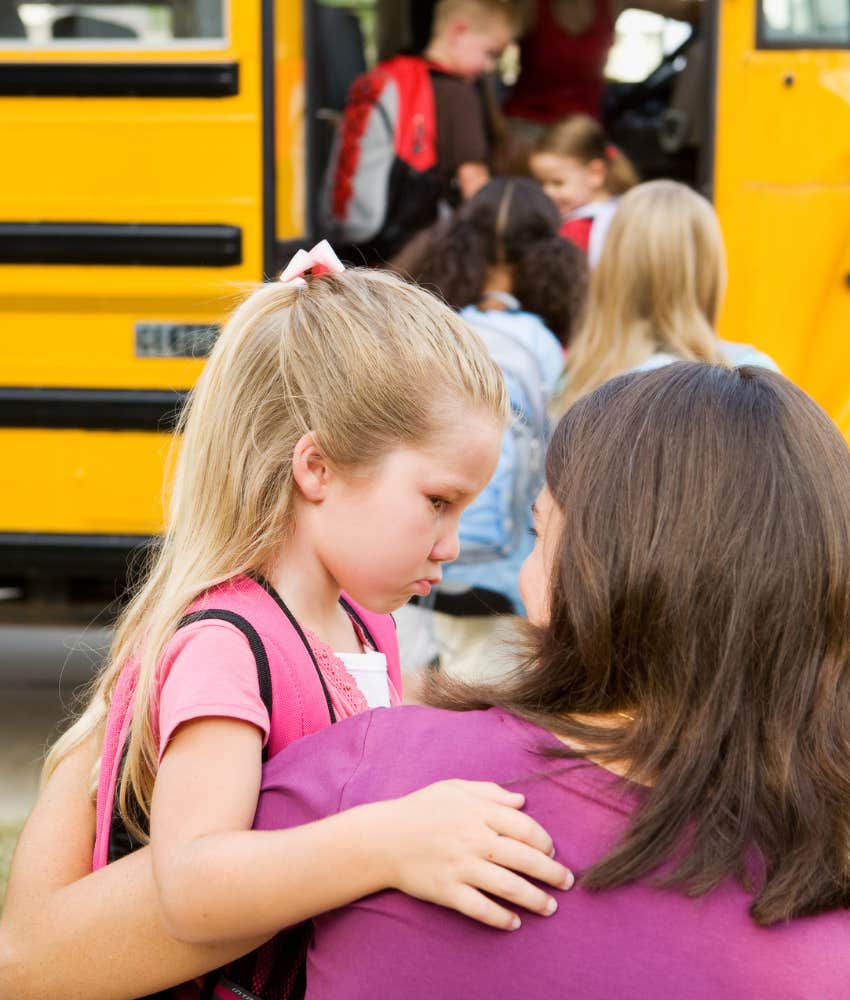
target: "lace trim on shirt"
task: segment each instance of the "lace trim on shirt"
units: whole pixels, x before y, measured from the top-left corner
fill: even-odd
[[[330,646],[309,630],[303,629],[310,644],[321,672],[327,683],[331,686],[347,701],[354,712],[364,712],[368,710],[368,702],[342,660],[336,655]]]

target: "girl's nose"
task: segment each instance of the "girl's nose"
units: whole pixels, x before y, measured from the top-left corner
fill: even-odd
[[[459,553],[460,547],[458,529],[456,525],[451,531],[448,531],[439,538],[432,549],[431,554],[431,559],[435,562],[450,562],[456,559]]]

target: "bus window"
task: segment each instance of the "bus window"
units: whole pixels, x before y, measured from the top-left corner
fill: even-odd
[[[705,30],[697,31],[690,25],[646,11],[627,9],[618,17],[615,40],[606,67],[607,82],[604,105],[604,122],[613,142],[627,154],[644,180],[668,176],[695,186],[703,181],[709,168],[702,162],[711,94],[707,82]]]
[[[758,48],[794,49],[799,48],[850,48],[850,6],[846,0],[762,0],[758,12]]]
[[[15,2],[11,0],[0,0],[0,39],[6,45],[9,41],[23,47],[68,47],[80,42],[95,43],[100,47],[166,48],[178,42],[182,49],[190,42],[210,47],[225,42],[224,0],[184,0],[180,2],[141,2],[137,0],[107,4],[70,4],[63,2]]]
[[[668,56],[690,36],[692,30],[690,25],[645,10],[627,9],[618,17],[615,27],[615,41],[610,51],[605,71],[606,80],[635,83],[643,80],[659,67],[664,57]]]

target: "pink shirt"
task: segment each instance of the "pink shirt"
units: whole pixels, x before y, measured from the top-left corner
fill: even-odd
[[[157,698],[154,705],[154,717],[158,730],[159,757],[160,761],[172,736],[181,724],[198,718],[217,717],[240,720],[256,726],[262,732],[264,747],[269,738],[269,716],[260,696],[255,659],[245,635],[235,626],[226,621],[206,620],[186,626],[178,631],[167,645],[160,661]],[[329,646],[312,633],[305,632],[327,685],[337,719],[343,719],[367,710],[368,705],[355,680]],[[362,643],[364,638],[354,622]]]

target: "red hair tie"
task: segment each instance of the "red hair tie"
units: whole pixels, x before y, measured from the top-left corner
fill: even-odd
[[[605,149],[605,155],[607,159],[613,159],[617,158],[620,154],[619,149],[614,145],[609,143]]]

